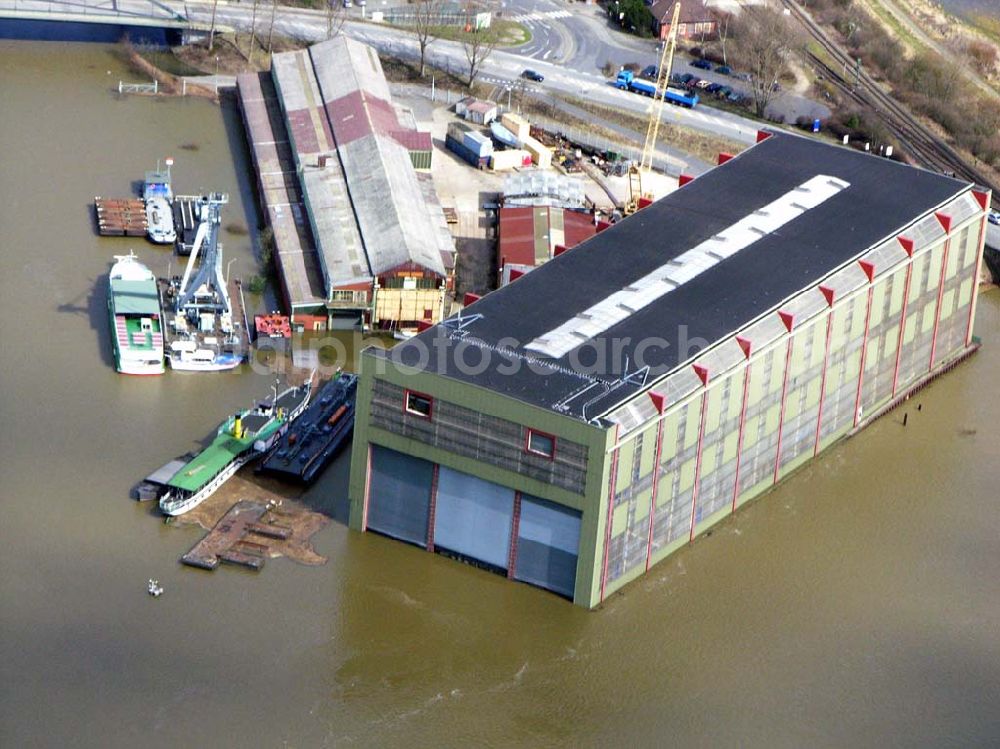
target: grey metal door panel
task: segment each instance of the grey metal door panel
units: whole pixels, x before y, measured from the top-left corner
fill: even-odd
[[[373,446],[369,493],[368,528],[399,539],[426,546],[433,467],[432,463],[379,446]]]
[[[517,542],[517,553],[514,575],[515,579],[533,584],[572,598],[574,593],[581,519],[580,512],[525,495],[522,499]]]
[[[439,471],[435,516],[434,544],[503,569],[507,568],[514,500],[514,490],[442,466]]]

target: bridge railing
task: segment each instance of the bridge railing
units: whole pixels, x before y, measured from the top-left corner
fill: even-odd
[[[136,18],[177,21],[186,21],[185,16],[157,0],[105,0],[101,2],[87,2],[80,0],[0,0],[0,12],[29,13],[42,13],[50,15],[78,15],[126,18]]]

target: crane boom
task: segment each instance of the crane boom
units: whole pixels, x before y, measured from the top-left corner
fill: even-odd
[[[650,106],[646,137],[638,166],[634,164],[629,171],[629,198],[624,212],[629,215],[637,210],[639,197],[646,197],[642,190],[642,174],[651,171],[653,158],[656,148],[658,132],[675,52],[681,3],[677,2],[674,7],[670,29],[664,44],[658,69],[655,92]]]

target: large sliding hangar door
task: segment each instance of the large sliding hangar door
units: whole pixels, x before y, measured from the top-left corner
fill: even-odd
[[[579,512],[539,498],[520,494],[511,489],[483,479],[373,444],[371,457],[367,522],[367,529],[424,547],[431,543],[434,549],[479,562],[519,580],[572,598],[574,593],[581,520]]]
[[[515,579],[533,584],[572,598],[574,593],[581,520],[580,512],[537,498],[522,495],[518,523],[518,534],[514,573]]]
[[[434,547],[450,551],[504,570],[508,568],[511,532],[514,514],[515,492],[511,489],[441,466],[439,472],[435,508]]]
[[[371,458],[369,488],[368,528],[386,535],[426,547],[434,464],[384,447],[373,445]]]

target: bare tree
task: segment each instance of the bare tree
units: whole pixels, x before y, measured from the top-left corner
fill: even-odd
[[[712,8],[711,13],[711,18],[715,21],[717,38],[719,40],[724,64],[728,65],[727,50],[727,42],[729,34],[729,25],[732,19],[732,13]]]
[[[441,25],[440,15],[441,5],[440,0],[417,0],[413,8],[413,21],[412,25],[417,38],[420,56],[420,76],[425,77],[425,61],[427,47],[438,38]]]
[[[216,15],[218,0],[213,0],[211,21],[208,50],[211,54],[212,50],[213,52],[216,21]]]
[[[336,0],[327,0],[325,5],[326,17],[326,39],[332,39],[339,34],[346,20],[346,13],[342,4]]]
[[[756,116],[763,117],[779,86],[778,81],[788,70],[788,60],[792,50],[798,46],[799,36],[782,14],[763,6],[746,6],[733,24],[732,52],[740,67],[749,72],[751,95]]]
[[[253,0],[251,24],[251,35],[248,58],[248,65],[252,70],[253,64],[254,47],[256,39],[256,23],[259,0]]]
[[[471,88],[480,72],[482,66],[497,46],[499,39],[498,35],[490,28],[478,29],[473,28],[463,35],[463,45],[466,58],[469,66],[468,79],[468,86]]]
[[[276,17],[277,0],[272,0],[272,7],[267,37],[267,49],[269,54],[271,54],[273,50],[272,44],[274,28]]]

